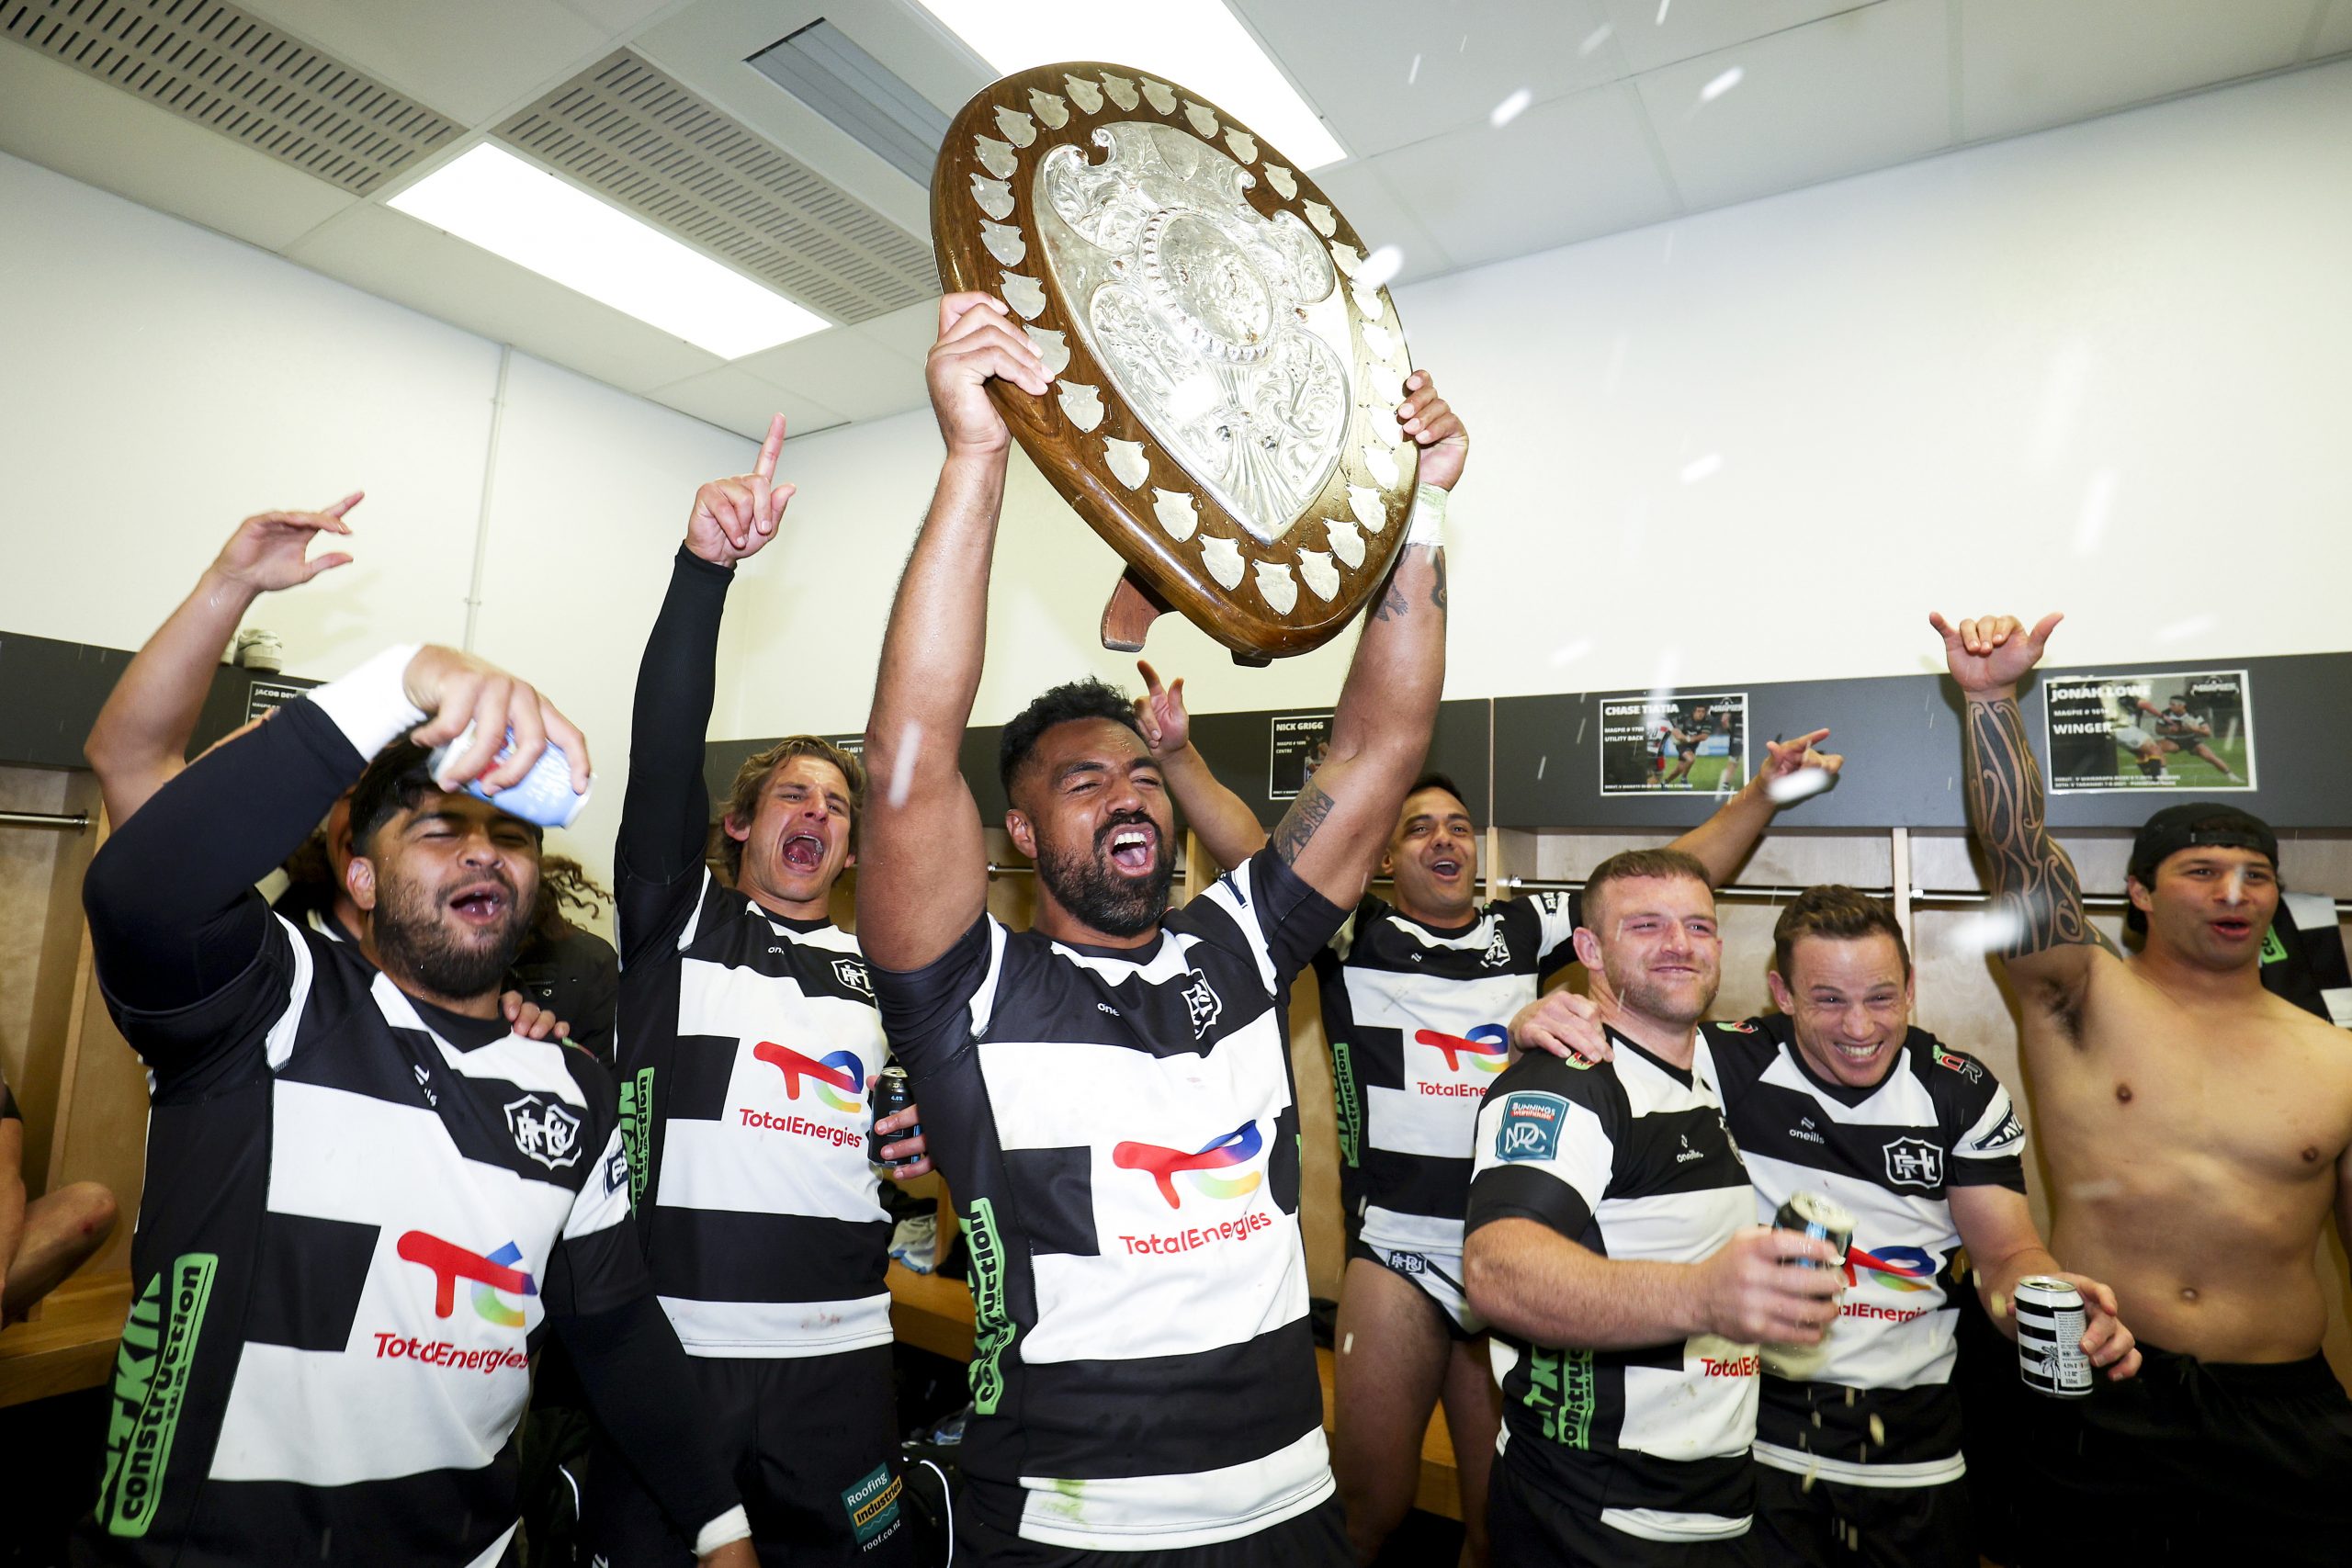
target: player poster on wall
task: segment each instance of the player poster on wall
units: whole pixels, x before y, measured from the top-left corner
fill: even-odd
[[[1600,792],[1603,796],[1639,795],[1668,789],[1724,795],[1738,789],[1748,776],[1747,694],[1743,692],[1683,692],[1678,690],[1601,700]]]
[[[1272,716],[1271,728],[1268,797],[1271,801],[1295,799],[1328,754],[1332,710],[1315,712]]]
[[[2255,736],[2249,676],[2245,671],[2052,676],[2044,683],[2051,793],[2076,794],[2149,789],[2179,789],[2199,794],[2252,790],[2256,787]]]

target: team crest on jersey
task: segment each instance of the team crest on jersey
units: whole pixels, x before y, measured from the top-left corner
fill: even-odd
[[[1197,970],[1188,971],[1190,982],[1182,992],[1196,1041],[1202,1038],[1222,1013],[1222,999],[1210,985],[1205,976]]]
[[[1942,1185],[1942,1150],[1929,1141],[1915,1138],[1899,1138],[1883,1145],[1886,1179],[1892,1185],[1933,1189]]]
[[[1496,1134],[1495,1157],[1501,1162],[1538,1162],[1555,1159],[1567,1107],[1566,1099],[1550,1093],[1522,1091],[1504,1097]]]
[[[1973,1060],[1951,1052],[1938,1050],[1935,1054],[1935,1059],[1939,1066],[1959,1073],[1971,1083],[1982,1081],[1984,1075],[1981,1066]]]
[[[860,960],[850,958],[839,958],[833,961],[832,969],[837,980],[845,987],[865,997],[872,998],[873,992],[870,977],[866,965]]]
[[[2000,1151],[2011,1145],[2022,1142],[2024,1135],[2021,1124],[2013,1106],[2007,1110],[2000,1122],[1988,1133],[1969,1144],[1970,1151],[1976,1153],[1992,1153]]]
[[[528,1094],[503,1106],[506,1122],[519,1153],[551,1170],[570,1168],[580,1158],[582,1118],[568,1108],[537,1094]]]
[[[1482,966],[1491,968],[1505,968],[1511,958],[1502,922],[1497,919],[1493,923],[1490,940],[1482,956]]]

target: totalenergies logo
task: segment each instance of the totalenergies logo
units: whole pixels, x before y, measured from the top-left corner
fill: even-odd
[[[505,1303],[499,1292],[526,1297],[537,1294],[533,1276],[514,1266],[522,1260],[519,1249],[512,1241],[488,1256],[481,1255],[423,1231],[409,1231],[395,1245],[398,1258],[428,1268],[435,1276],[435,1316],[445,1319],[453,1315],[457,1280],[472,1280],[471,1303],[477,1314],[487,1322],[504,1327],[522,1327],[526,1321],[523,1311]]]
[[[754,1057],[778,1068],[785,1076],[787,1097],[797,1100],[804,1078],[812,1086],[819,1100],[838,1111],[853,1112],[861,1109],[865,1084],[862,1059],[849,1051],[837,1051],[817,1061],[789,1047],[772,1042],[763,1042],[755,1047]]]
[[[1899,1292],[1917,1292],[1931,1289],[1939,1266],[1936,1256],[1923,1249],[1910,1247],[1883,1247],[1874,1252],[1849,1246],[1844,1273],[1849,1287],[1857,1284],[1857,1269],[1869,1274],[1876,1284]]]
[[[1190,1175],[1195,1190],[1208,1197],[1226,1199],[1241,1197],[1261,1186],[1261,1175],[1254,1169],[1231,1178],[1211,1174],[1252,1161],[1263,1147],[1263,1139],[1253,1120],[1191,1152],[1136,1142],[1121,1142],[1111,1153],[1116,1168],[1148,1173],[1170,1208],[1182,1207],[1174,1179],[1179,1175]]]
[[[1422,1029],[1416,1032],[1415,1042],[1443,1052],[1448,1073],[1460,1074],[1464,1058],[1478,1071],[1488,1076],[1500,1072],[1506,1064],[1509,1043],[1508,1029],[1503,1025],[1488,1023],[1472,1027],[1465,1037],[1450,1035],[1435,1030]]]

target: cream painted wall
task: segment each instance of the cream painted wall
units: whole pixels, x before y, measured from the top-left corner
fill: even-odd
[[[1663,673],[1690,682],[1906,673],[1937,666],[1925,613],[2066,609],[2065,661],[2291,653],[2347,647],[2341,586],[2352,571],[2352,487],[2341,455],[2352,423],[2352,320],[2342,282],[2352,243],[2352,64],[2333,65],[1965,152],[1397,289],[1415,352],[1470,419],[1476,443],[1453,528],[1450,696],[1644,687]],[[920,515],[940,448],[927,412],[816,435],[786,459],[801,490],[793,532],[751,569],[729,642],[743,650],[821,649],[822,680],[784,676],[765,660],[740,664],[721,691],[737,734],[859,728],[890,593]],[[990,661],[976,719],[1000,723],[1043,686],[1084,671],[1133,676],[1093,636],[1115,563],[1032,472],[1012,484],[992,601]],[[1206,711],[1329,702],[1343,672],[1341,649],[1246,671],[1188,626],[1160,624],[1149,650]]]
[[[302,590],[264,598],[248,619],[283,637],[291,671],[333,676],[394,640],[460,641],[479,529],[499,346],[252,249],[19,161],[0,155],[0,269],[16,295],[0,345],[0,630],[124,648],[138,646],[180,599],[241,517],[275,506],[320,506],[357,487],[369,497],[354,513],[356,561]],[[694,484],[748,466],[754,447],[738,436],[519,355],[508,372],[476,649],[542,684],[591,737],[599,792],[577,830],[558,840],[605,873],[625,781],[629,688]]]

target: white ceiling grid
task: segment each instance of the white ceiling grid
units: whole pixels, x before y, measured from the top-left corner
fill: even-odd
[[[0,149],[272,250],[322,272],[749,435],[780,405],[799,432],[919,406],[932,319],[926,199],[921,188],[744,63],[748,56],[820,17],[947,111],[978,85],[971,52],[908,0],[0,0]],[[1227,0],[1352,154],[1317,175],[1370,242],[1397,245],[1410,281],[2352,52],[2352,0]],[[399,186],[491,135],[517,141],[579,183],[627,192],[698,246],[845,324],[730,364],[380,205]],[[227,108],[190,107],[120,65],[102,69],[39,35],[58,23],[137,44],[136,21],[162,19],[227,43],[272,39],[251,70],[190,71]],[[666,103],[651,124],[614,138],[615,111],[573,112],[617,70]],[[409,140],[371,146],[327,123],[399,104],[381,122]],[[763,202],[800,211],[793,223],[745,216]],[[753,169],[797,171],[762,195]],[[296,100],[307,85],[326,102],[308,118]]]

